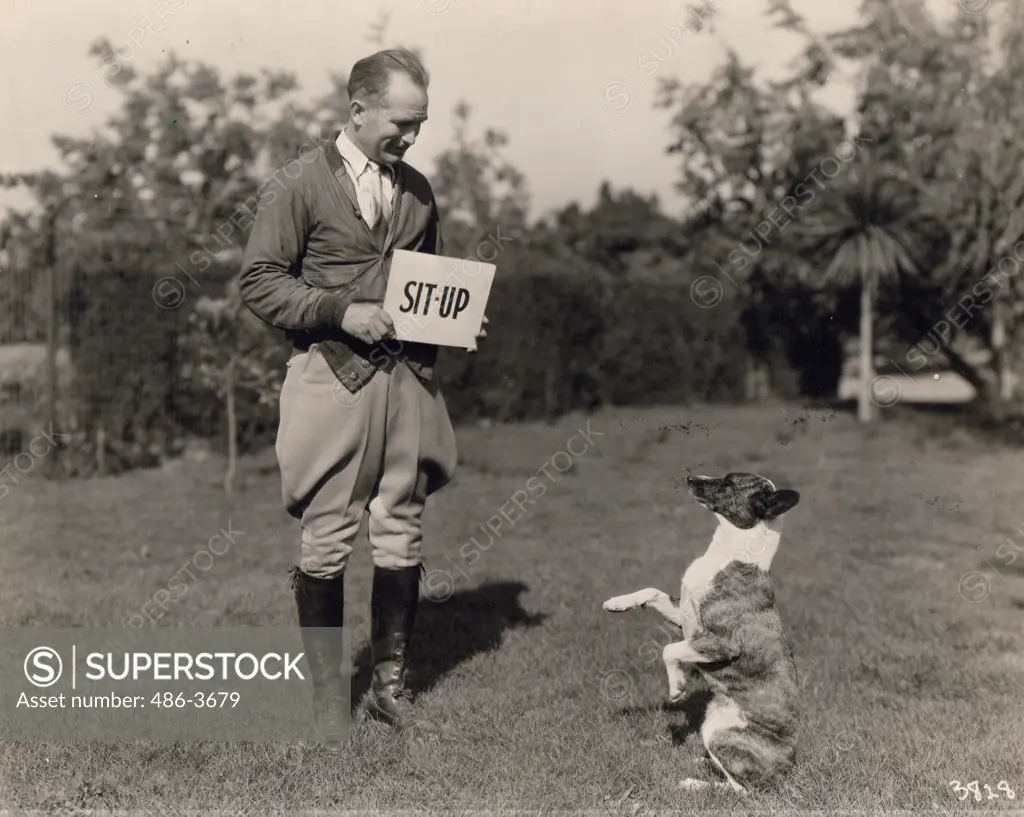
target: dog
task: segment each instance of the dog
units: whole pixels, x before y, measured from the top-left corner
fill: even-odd
[[[652,587],[605,601],[602,608],[615,613],[650,606],[683,632],[684,640],[664,646],[663,659],[667,670],[670,700],[675,703],[683,699],[688,674],[697,671],[706,681],[712,694],[700,733],[709,758],[727,782],[709,782],[689,778],[679,783],[685,789],[728,787],[740,792],[762,787],[794,767],[796,731],[799,716],[796,665],[775,602],[769,571],[780,541],[783,515],[799,503],[799,492],[787,489],[778,490],[770,480],[752,473],[730,473],[724,477],[690,476],[685,483],[692,499],[715,514],[719,524],[705,553],[686,567],[678,599]]]

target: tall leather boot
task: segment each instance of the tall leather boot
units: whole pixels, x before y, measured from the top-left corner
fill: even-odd
[[[343,649],[341,629],[344,621],[344,577],[325,579],[310,576],[296,567],[292,571],[292,587],[294,591],[304,647],[311,674],[314,713],[317,730],[324,739],[324,748],[333,753],[339,752],[348,715],[347,703],[342,684],[346,681],[342,671]]]
[[[371,647],[374,666],[368,708],[368,714],[401,730],[412,729],[427,732],[435,731],[433,724],[415,716],[411,708],[413,699],[405,686],[408,650],[413,634],[419,597],[419,582],[422,565],[390,569],[375,567],[371,595]]]

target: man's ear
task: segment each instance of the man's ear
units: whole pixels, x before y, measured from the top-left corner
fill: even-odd
[[[359,100],[350,100],[350,117],[353,122],[358,125],[362,125],[367,109],[365,105]]]
[[[772,491],[766,491],[755,496],[752,502],[753,509],[758,518],[764,520],[773,519],[782,515],[798,504],[800,497],[798,491],[787,489]]]

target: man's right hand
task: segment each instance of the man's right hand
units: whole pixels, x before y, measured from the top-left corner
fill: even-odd
[[[378,305],[373,303],[350,303],[345,310],[341,326],[344,331],[368,344],[374,344],[386,338],[392,337],[394,332],[394,324],[389,314]]]

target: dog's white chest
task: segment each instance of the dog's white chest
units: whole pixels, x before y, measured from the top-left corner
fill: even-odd
[[[704,598],[709,591],[715,576],[729,563],[730,559],[720,557],[715,554],[707,554],[697,558],[687,568],[682,579],[682,597],[689,599],[696,609]]]
[[[705,553],[693,561],[685,571],[682,581],[682,596],[690,598],[694,606],[698,606],[710,590],[715,576],[733,561],[740,561],[754,564],[768,573],[778,545],[782,528],[782,519],[775,520],[748,530],[736,529],[719,516],[719,525]]]
[[[679,607],[681,612],[682,626],[685,638],[691,638],[698,628],[700,620],[700,606],[704,598],[708,593],[714,578],[721,566],[706,555],[696,559],[690,564],[685,572],[681,582]]]

